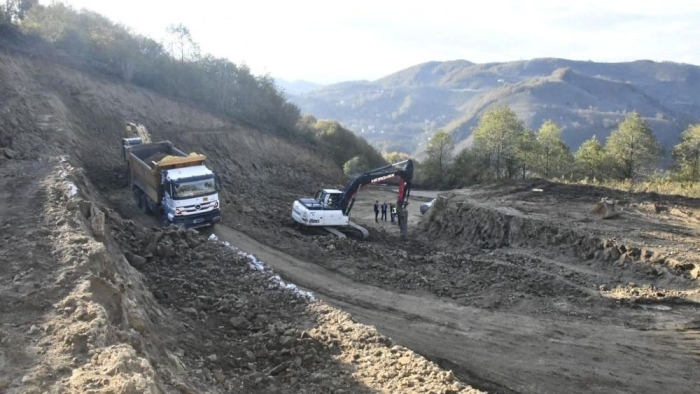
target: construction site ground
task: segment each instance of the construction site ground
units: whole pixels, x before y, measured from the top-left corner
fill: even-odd
[[[114,393],[376,393],[696,393],[700,375],[699,255],[700,200],[622,192],[527,179],[442,193],[413,191],[409,207],[409,238],[401,239],[397,225],[374,221],[373,202],[396,201],[392,186],[369,187],[361,190],[350,217],[370,231],[369,240],[340,239],[321,230],[300,228],[290,217],[292,201],[321,187],[341,187],[339,170],[311,146],[238,125],[153,93],[36,58],[0,53],[0,98],[6,111],[0,117],[0,132],[13,131],[0,142],[0,392],[18,393],[71,392]],[[203,152],[222,181],[223,224],[199,231],[160,227],[157,220],[138,211],[128,187],[120,147],[124,119],[146,122],[157,140],[170,140],[187,151]],[[602,220],[590,211],[603,196],[617,200],[618,218]],[[436,197],[436,204],[423,216],[419,205]]]

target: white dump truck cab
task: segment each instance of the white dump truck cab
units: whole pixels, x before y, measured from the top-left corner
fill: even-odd
[[[217,185],[217,181],[213,172],[203,165],[171,169],[162,171],[163,199],[161,204],[164,215],[168,221],[174,224],[189,228],[218,223],[221,219],[220,205]]]

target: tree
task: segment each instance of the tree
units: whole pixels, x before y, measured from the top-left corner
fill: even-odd
[[[618,178],[633,180],[642,176],[647,175],[655,169],[662,154],[662,148],[654,136],[648,123],[635,111],[626,118],[614,132],[609,136],[605,146],[605,151],[611,161],[612,169]]]
[[[578,173],[584,177],[593,178],[602,178],[602,167],[605,157],[605,153],[603,147],[595,135],[593,137],[582,144],[574,155],[574,161]]]
[[[527,128],[520,133],[517,139],[517,146],[513,160],[517,162],[516,166],[519,166],[522,178],[525,179],[529,170],[531,170],[537,166],[539,155],[539,145],[535,134],[531,129]]]
[[[31,8],[39,4],[39,0],[6,0],[4,6],[2,7],[4,12],[4,16],[8,22],[14,22],[18,20],[23,20],[27,15]]]
[[[451,135],[447,132],[443,130],[438,130],[431,138],[426,150],[427,158],[424,163],[424,169],[429,176],[438,186],[442,186],[445,180],[452,158],[452,152],[454,148],[454,142]]]
[[[551,120],[547,120],[539,129],[536,136],[537,148],[539,155],[539,159],[537,165],[537,171],[543,176],[547,178],[563,174],[566,166],[570,160],[570,153],[569,149],[564,143],[561,136],[561,130],[557,124]]]
[[[495,179],[501,179],[505,177],[512,177],[518,169],[518,162],[516,154],[519,139],[525,129],[524,126],[515,113],[507,106],[489,109],[482,117],[474,133],[474,148],[479,154],[484,154],[487,159],[489,169],[492,173]]]
[[[179,59],[181,62],[195,60],[200,56],[199,44],[195,43],[188,28],[181,23],[177,25],[170,25],[166,30],[170,37],[168,47],[172,56]]]
[[[403,161],[409,159],[409,155],[405,153],[401,152],[394,152],[386,153],[386,152],[382,154],[382,155],[385,161],[389,163],[395,163]]]
[[[344,173],[349,176],[358,174],[363,173],[369,170],[370,168],[369,164],[366,159],[362,156],[356,156],[344,163],[343,168]]]
[[[450,171],[450,178],[449,183],[451,187],[464,187],[474,183],[478,182],[483,168],[480,162],[482,158],[472,149],[467,148],[459,152],[454,158]]]
[[[680,179],[696,182],[700,181],[700,125],[691,125],[681,134],[681,142],[673,148],[673,155],[676,173]]]

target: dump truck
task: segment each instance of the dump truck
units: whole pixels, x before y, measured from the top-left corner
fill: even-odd
[[[147,214],[151,213],[159,217],[164,225],[174,224],[186,228],[212,226],[221,221],[221,211],[218,193],[218,179],[214,173],[204,165],[207,156],[195,153],[186,154],[177,148],[169,141],[150,143],[144,143],[141,137],[123,138],[123,156],[126,163],[130,188],[132,189],[135,201],[141,210]],[[129,131],[127,124],[127,136]]]

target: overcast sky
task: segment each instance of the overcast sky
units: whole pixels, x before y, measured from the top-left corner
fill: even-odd
[[[452,1],[436,0],[383,0],[344,2],[329,0],[198,0],[64,0],[76,8],[86,8],[100,13],[142,34],[161,40],[168,25],[181,22],[190,28],[194,38],[205,52],[248,64],[255,73],[266,73],[289,80],[301,79],[321,83],[361,79],[375,79],[416,64],[433,60],[464,59],[475,62],[490,62],[552,57],[599,61],[627,61],[639,59],[663,60],[700,64],[700,0],[666,0],[662,1],[596,0],[523,0]]]

